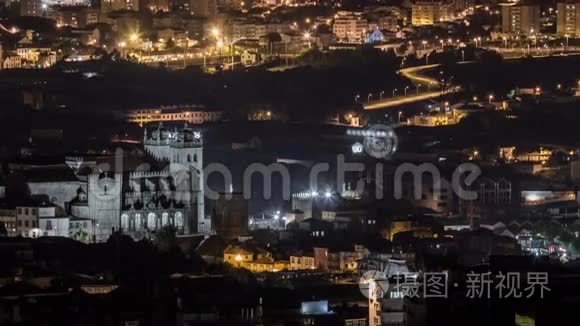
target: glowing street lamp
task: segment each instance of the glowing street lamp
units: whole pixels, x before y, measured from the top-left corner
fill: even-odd
[[[488,98],[489,99],[489,103],[491,103],[494,98],[494,97],[491,93]]]
[[[214,27],[211,31],[212,35],[216,38],[218,38],[220,34],[220,32],[218,28]]]
[[[308,46],[310,49],[311,45],[311,34],[309,32],[305,32],[303,35],[304,40],[307,42],[308,42]]]
[[[311,197],[313,197],[313,198],[318,196],[318,192],[313,190],[312,192],[311,190]]]
[[[380,94],[380,100],[382,100],[383,96],[383,95],[385,91],[381,91]]]
[[[401,121],[402,111],[399,111],[398,114],[398,122],[401,123]]]
[[[369,93],[367,97],[367,103],[370,102],[371,96],[372,98],[372,93]]]
[[[422,43],[424,51],[426,49],[427,41],[423,40]]]
[[[332,192],[328,191],[326,191],[324,195],[326,197],[324,198],[330,199],[332,196]]]
[[[392,96],[393,98],[398,90],[396,87],[395,90],[394,88],[392,92]],[[579,82],[579,89],[580,87],[580,80]]]
[[[405,97],[407,94],[407,89],[410,87],[408,86],[407,85],[404,89],[404,93]]]
[[[139,37],[138,33],[135,32],[130,34],[129,39],[132,42],[136,42],[139,38]]]

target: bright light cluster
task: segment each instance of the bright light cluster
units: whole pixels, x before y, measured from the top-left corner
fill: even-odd
[[[393,135],[392,131],[387,132],[385,131],[366,130],[362,130],[348,129],[347,131],[347,135],[353,136],[374,137],[388,137],[386,136],[392,137]]]

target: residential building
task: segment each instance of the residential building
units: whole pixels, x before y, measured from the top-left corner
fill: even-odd
[[[457,123],[453,116],[449,114],[443,113],[434,113],[436,114],[420,115],[415,116],[411,119],[408,120],[409,124],[413,125],[429,127],[452,125]]]
[[[365,33],[368,28],[368,24],[367,21],[360,12],[339,11],[335,16],[333,27],[333,32],[334,36],[339,42],[352,43],[363,43],[365,37]]]
[[[572,0],[570,1],[563,1],[557,3],[557,33],[561,35],[576,36],[576,37],[580,36],[580,0]]]
[[[14,237],[17,236],[16,209],[4,208],[0,208],[0,224],[3,224],[5,229],[6,229],[6,236],[10,237]],[[2,236],[1,233],[0,236]]]
[[[232,265],[236,267],[241,267],[242,262],[252,261],[254,257],[254,252],[251,251],[241,246],[228,246],[224,251],[224,263]]]
[[[23,16],[46,16],[48,12],[47,10],[46,3],[43,7],[43,1],[41,0],[21,0],[20,3],[20,15]]]
[[[39,67],[37,66],[47,67],[53,65],[56,61],[56,52],[52,50],[49,46],[33,45],[18,45],[16,49],[16,54],[22,58],[21,65],[28,67]]]
[[[101,11],[105,13],[113,11],[129,10],[130,11],[139,11],[139,0],[103,0],[101,3]]]
[[[38,207],[39,216],[38,217],[38,227],[40,230],[42,236],[50,236],[69,237],[69,217],[65,216],[56,216],[55,205],[43,205]]]
[[[15,69],[22,68],[22,58],[18,55],[15,53],[5,53],[2,57],[2,69]]]
[[[290,258],[290,262],[289,269],[292,270],[301,270],[316,269],[315,259],[313,255],[305,256],[306,255],[296,256],[292,256],[291,254]]]
[[[193,15],[201,17],[207,17],[209,18],[217,16],[217,0],[190,0],[189,5],[190,11]]]
[[[16,206],[16,234],[25,237],[30,237],[34,238],[38,237],[42,235],[41,231],[38,227],[38,219],[39,215],[38,208],[39,207],[34,204],[27,206]]]
[[[529,34],[539,33],[540,23],[540,9],[539,5],[535,4],[519,3],[511,2],[502,5],[502,33],[508,34],[531,35]]]
[[[416,2],[412,4],[412,24],[417,26],[428,25],[432,25],[436,23],[448,21],[452,19],[453,5],[445,1],[425,1],[421,0]]]
[[[88,25],[95,24],[99,22],[99,13],[98,9],[89,7],[79,6],[60,6],[56,7],[53,7],[49,17],[57,22],[57,26],[69,26],[77,28],[84,28]]]
[[[286,269],[286,263],[282,261],[277,261],[273,258],[271,253],[263,249],[251,245],[241,244],[239,245],[229,245],[224,251],[224,262],[235,267],[247,269],[254,273],[267,272],[277,272]]]

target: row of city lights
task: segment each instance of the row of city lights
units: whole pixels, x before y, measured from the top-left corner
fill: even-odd
[[[389,137],[393,136],[393,132],[391,131],[387,132],[383,131],[367,130],[363,130],[347,129],[347,135],[353,136],[374,137],[385,137],[389,136]]]
[[[332,192],[328,190],[322,193],[319,192],[315,190],[311,190],[313,191],[306,191],[295,194],[292,196],[299,198],[316,198],[320,195],[327,199],[328,199],[332,198],[333,194]]]

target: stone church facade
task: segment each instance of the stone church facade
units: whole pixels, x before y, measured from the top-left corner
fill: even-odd
[[[91,237],[98,241],[106,241],[113,232],[120,229],[125,233],[137,239],[148,237],[162,226],[173,225],[179,234],[208,233],[211,227],[204,213],[203,166],[203,140],[200,132],[186,125],[178,128],[168,128],[161,124],[145,127],[143,143],[146,158],[155,164],[142,163],[138,168],[128,167],[114,167],[103,168],[103,164],[89,157],[67,157],[67,164],[78,178],[73,185],[78,185],[75,195],[60,190],[65,183],[60,182],[50,183],[54,186],[48,189],[31,187],[33,193],[46,195],[58,206],[62,202],[63,209],[68,212],[71,221],[76,220],[90,221],[92,226]]]

